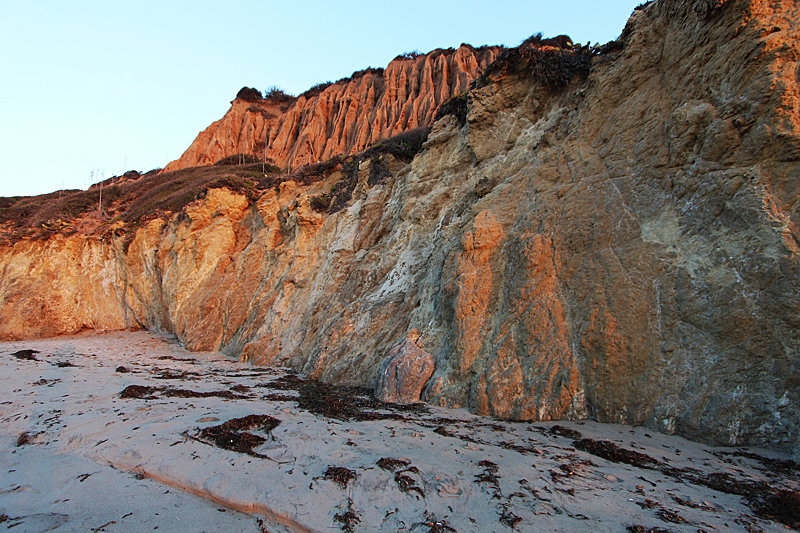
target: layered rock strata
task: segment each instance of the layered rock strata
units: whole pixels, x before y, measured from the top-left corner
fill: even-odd
[[[271,99],[254,102],[236,99],[224,117],[212,124],[200,134],[182,156],[165,167],[166,171],[211,164],[225,157],[240,153],[252,155],[270,161],[282,168],[296,168],[304,164],[323,161],[333,156],[362,151],[376,141],[406,130],[431,125],[438,106],[454,95],[465,92],[471,83],[499,54],[501,47],[485,47],[477,49],[465,44],[456,49],[438,50],[417,56],[400,57],[392,61],[386,69],[368,69],[334,83],[320,92],[314,91],[291,100]]]
[[[661,431],[728,445],[758,444],[800,453],[800,230],[800,85],[798,81],[800,6],[761,1],[658,0],[634,12],[618,47],[596,57],[587,80],[576,79],[564,90],[548,89],[523,70],[501,69],[487,73],[488,84],[470,92],[468,117],[463,127],[453,115],[437,121],[423,151],[409,165],[386,158],[391,177],[370,186],[370,162],[363,162],[349,207],[331,216],[311,209],[311,198],[329,191],[339,176],[305,187],[289,181],[250,204],[244,197],[219,188],[171,219],[155,220],[138,232],[128,250],[87,237],[54,238],[45,242],[22,242],[0,249],[0,331],[5,338],[57,334],[88,328],[139,327],[174,331],[191,350],[219,349],[253,363],[291,366],[319,379],[375,387],[389,350],[416,327],[436,367],[421,396],[424,401],[506,418],[529,420],[590,417],[601,421],[642,424]]]

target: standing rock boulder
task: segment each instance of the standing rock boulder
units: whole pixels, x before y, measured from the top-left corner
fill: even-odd
[[[415,328],[408,332],[406,339],[391,348],[389,355],[382,365],[378,386],[375,393],[376,398],[382,401],[397,403],[411,403],[418,402],[423,388],[433,373],[435,364],[433,356],[418,345],[419,333]]]

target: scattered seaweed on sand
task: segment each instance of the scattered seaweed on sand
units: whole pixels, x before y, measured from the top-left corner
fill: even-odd
[[[784,489],[774,492],[773,494],[759,497],[751,501],[751,507],[753,507],[756,515],[763,518],[780,522],[799,531],[800,529],[800,492]]]
[[[486,441],[474,438],[468,435],[464,435],[456,433],[448,429],[444,424],[458,424],[460,421],[453,419],[439,418],[432,421],[435,425],[433,432],[446,437],[457,438],[463,441],[483,445],[491,445]],[[426,427],[434,427],[428,424],[422,424]]]
[[[376,463],[381,469],[386,470],[391,472],[395,472],[399,468],[405,468],[410,465],[410,461],[404,459],[384,458],[380,458]]]
[[[407,475],[403,475],[409,472],[419,474],[418,468],[414,467],[395,473],[394,480],[400,490],[405,493],[412,492],[417,492],[422,498],[426,498],[423,490],[419,487],[414,479]]]
[[[54,363],[50,363],[59,368],[72,367],[76,367],[76,369],[78,365],[73,364],[69,361],[61,361]]]
[[[450,526],[448,521],[443,519],[439,519],[433,514],[428,511],[425,511],[425,521],[420,524],[431,529],[426,532],[429,533],[457,533],[457,530]],[[412,531],[419,524],[415,523],[412,527]]]
[[[631,525],[626,528],[627,533],[674,533],[673,531],[666,529],[656,527],[652,528],[647,528],[641,525]]]
[[[236,394],[228,390],[201,392],[184,389],[180,389],[168,387],[152,387],[140,385],[128,385],[120,394],[120,399],[157,399],[156,393],[162,397],[179,398],[201,398],[218,397],[228,399],[249,399],[252,397]]]
[[[194,358],[182,358],[166,355],[168,356],[161,356],[156,358],[156,359],[161,360],[170,360],[179,362],[183,362],[191,364],[198,364],[198,361]]]
[[[502,512],[497,514],[499,514],[499,522],[511,528],[512,529],[516,529],[517,524],[522,521],[522,518],[516,515],[508,509],[508,504],[503,504],[501,507]]]
[[[644,454],[619,447],[612,443],[604,441],[596,441],[588,438],[573,442],[574,447],[613,462],[630,464],[640,468],[655,470],[681,481],[703,486],[719,492],[742,496],[746,505],[752,509],[755,514],[761,518],[777,521],[794,528],[800,528],[800,491],[775,487],[763,481],[755,481],[733,477],[729,472],[715,472],[708,474],[689,468],[671,468],[664,463]],[[793,471],[795,466],[786,462],[772,463],[768,459],[766,463],[781,471]]]
[[[676,512],[672,510],[662,507],[655,513],[661,520],[665,522],[676,523],[684,523],[687,521]]]
[[[31,349],[24,349],[10,354],[19,360],[39,361],[34,354],[41,352]]]
[[[500,476],[496,475],[499,469],[498,465],[491,461],[487,460],[482,460],[477,464],[485,469],[481,474],[475,475],[474,483],[486,483],[492,490],[493,494],[493,498],[501,498],[501,492],[499,484]]]
[[[157,390],[155,387],[151,387],[139,385],[130,385],[121,391],[119,397],[122,399],[155,399],[153,393]]]
[[[606,441],[598,441],[593,439],[586,438],[573,442],[573,446],[577,449],[585,451],[591,454],[613,462],[629,464],[640,468],[653,469],[664,464],[659,461],[645,454],[629,450],[619,447],[613,443]]]
[[[322,479],[334,482],[345,490],[349,481],[355,479],[357,476],[355,472],[344,467],[329,466],[323,475]]]
[[[411,404],[405,405],[381,402],[372,397],[373,390],[365,388],[336,386],[314,380],[302,378],[294,374],[288,374],[263,385],[274,390],[295,391],[299,393],[298,397],[290,399],[298,403],[298,407],[320,416],[345,421],[362,421],[392,419],[397,420],[402,420],[406,418],[397,412],[427,413],[428,409],[422,404]]]
[[[360,517],[353,509],[353,502],[349,497],[345,513],[338,513],[334,515],[334,520],[342,524],[341,531],[348,533],[353,533],[355,530],[355,526],[360,523]]]
[[[255,430],[268,434],[280,424],[280,420],[274,418],[268,415],[248,415],[248,416],[229,420],[219,425],[204,428],[198,432],[197,439],[208,444],[212,444],[220,448],[246,454],[260,458],[268,457],[253,450],[268,440],[264,437],[249,432]]]
[[[688,507],[693,509],[697,509],[710,512],[716,511],[717,510],[713,507],[704,503],[698,503],[688,500],[676,495],[671,495],[672,499],[677,503],[685,507]]]
[[[197,380],[202,375],[195,372],[180,371],[170,370],[172,369],[161,370],[159,375],[154,376],[153,375],[154,379],[167,380]]]
[[[800,471],[800,464],[792,460],[787,460],[768,458],[755,453],[741,449],[733,452],[728,452],[718,451],[711,453],[726,462],[733,462],[729,459],[726,459],[727,456],[734,457],[740,457],[758,461],[763,469],[774,474],[789,476],[797,475]]]
[[[502,448],[515,451],[523,455],[530,453],[537,454],[537,455],[542,453],[542,451],[532,446],[523,446],[515,444],[511,442],[506,441],[502,441],[497,444]]]
[[[554,425],[547,431],[549,434],[556,435],[568,438],[573,440],[577,440],[582,438],[582,434],[578,431],[559,425]]]
[[[200,392],[184,389],[165,388],[160,391],[162,396],[168,397],[191,398],[200,398],[217,397],[229,399],[248,399],[250,396],[239,395],[227,390],[217,391]]]

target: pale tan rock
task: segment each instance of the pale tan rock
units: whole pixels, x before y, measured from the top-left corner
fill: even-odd
[[[378,383],[374,396],[381,401],[406,404],[420,401],[420,395],[423,388],[433,373],[435,364],[433,356],[427,352],[418,345],[419,333],[415,328],[407,333],[405,340],[393,347],[381,367]]]

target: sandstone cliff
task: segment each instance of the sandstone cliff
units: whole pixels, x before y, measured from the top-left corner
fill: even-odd
[[[469,85],[499,54],[501,47],[476,48],[462,44],[458,49],[438,50],[414,57],[401,57],[392,61],[386,69],[368,69],[336,82],[320,92],[313,91],[291,100],[271,99],[251,102],[236,98],[223,118],[215,122],[200,134],[182,156],[165,167],[166,171],[211,164],[225,157],[242,153],[264,158],[283,168],[322,161],[334,156],[363,150],[376,141],[400,132],[431,124],[438,106],[452,96],[466,91]]]
[[[582,418],[645,425],[664,432],[730,445],[759,444],[800,453],[800,306],[798,295],[800,223],[800,85],[798,81],[800,6],[762,1],[658,0],[634,12],[619,42],[595,57],[587,80],[577,75],[566,88],[547,87],[525,67],[497,64],[470,93],[466,123],[449,114],[436,122],[422,152],[408,165],[389,156],[362,161],[349,205],[336,213],[311,208],[344,176],[341,170],[310,186],[287,180],[252,201],[228,189],[215,189],[179,214],[150,221],[125,250],[119,237],[108,243],[91,236],[54,237],[46,241],[26,240],[0,248],[0,331],[4,337],[33,337],[93,328],[142,327],[174,331],[190,349],[219,349],[255,363],[292,366],[320,379],[374,387],[390,348],[418,329],[417,346],[434,357],[435,371],[421,393],[424,401],[515,419]],[[381,180],[369,179],[378,163],[388,170]]]

